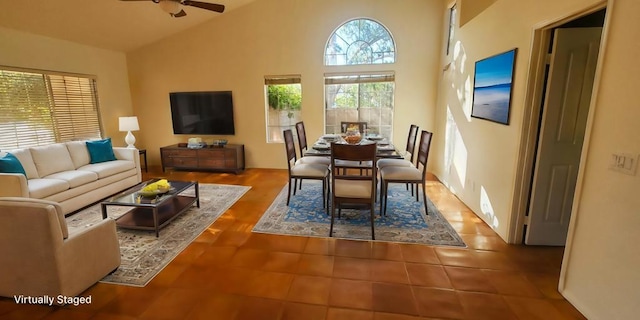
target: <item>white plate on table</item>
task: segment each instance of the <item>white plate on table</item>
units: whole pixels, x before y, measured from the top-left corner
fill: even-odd
[[[321,151],[325,151],[330,149],[330,145],[328,144],[314,144],[312,147],[313,149]]]
[[[395,149],[396,148],[392,145],[386,144],[388,145],[378,145],[378,150],[383,151],[394,151]]]

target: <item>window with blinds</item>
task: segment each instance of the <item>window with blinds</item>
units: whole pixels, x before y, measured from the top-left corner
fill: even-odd
[[[28,147],[82,139],[102,138],[102,133],[100,124],[96,82],[94,77],[27,70],[11,69],[4,67],[0,67],[0,150]]]
[[[292,129],[295,136],[295,123],[302,121],[301,112],[302,93],[301,92],[301,75],[279,75],[275,76],[265,76],[266,114],[267,143],[282,143],[284,140],[282,132],[287,129]]]
[[[325,133],[341,133],[341,122],[367,122],[368,133],[381,135],[392,140],[393,127],[395,76],[395,72],[379,71],[381,72],[343,73],[327,73],[324,78],[325,88]]]

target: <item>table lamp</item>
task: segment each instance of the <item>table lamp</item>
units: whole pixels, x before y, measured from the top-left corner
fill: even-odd
[[[134,136],[131,131],[138,131],[139,127],[138,120],[136,116],[129,117],[119,117],[119,131],[123,132],[126,131],[128,132],[125,138],[125,142],[129,145],[126,146],[129,148],[135,148],[134,144],[136,140]]]

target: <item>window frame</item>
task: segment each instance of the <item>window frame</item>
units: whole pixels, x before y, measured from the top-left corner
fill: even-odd
[[[303,120],[302,119],[302,76],[299,74],[290,74],[286,75],[268,75],[264,76],[265,117],[265,125],[266,143],[284,143],[282,131],[286,129],[292,129],[295,137],[295,123]],[[270,107],[269,88],[271,85],[296,85],[299,87],[300,97],[300,108],[291,110],[286,108],[282,109],[278,109]],[[283,112],[287,112],[287,120],[283,121],[286,123],[280,123],[283,118],[279,114]]]
[[[0,65],[0,131],[5,131],[0,138],[0,149],[12,149],[30,147],[83,139],[101,139],[104,133],[101,119],[97,87],[97,76],[62,72],[13,67]],[[17,121],[22,118],[21,113],[29,115],[22,121]]]

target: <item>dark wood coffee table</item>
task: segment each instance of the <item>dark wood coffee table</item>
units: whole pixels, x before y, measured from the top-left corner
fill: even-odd
[[[195,203],[198,208],[200,207],[199,196],[199,186],[197,181],[169,181],[171,188],[169,192],[150,197],[142,196],[139,192],[146,185],[154,182],[160,179],[154,179],[140,183],[135,186],[117,194],[101,202],[101,207],[103,219],[107,219],[107,206],[120,206],[133,207],[129,211],[116,219],[117,226],[130,229],[147,230],[155,230],[157,238],[159,235],[159,230],[181,214],[188,210]],[[194,192],[186,192],[192,190]]]

